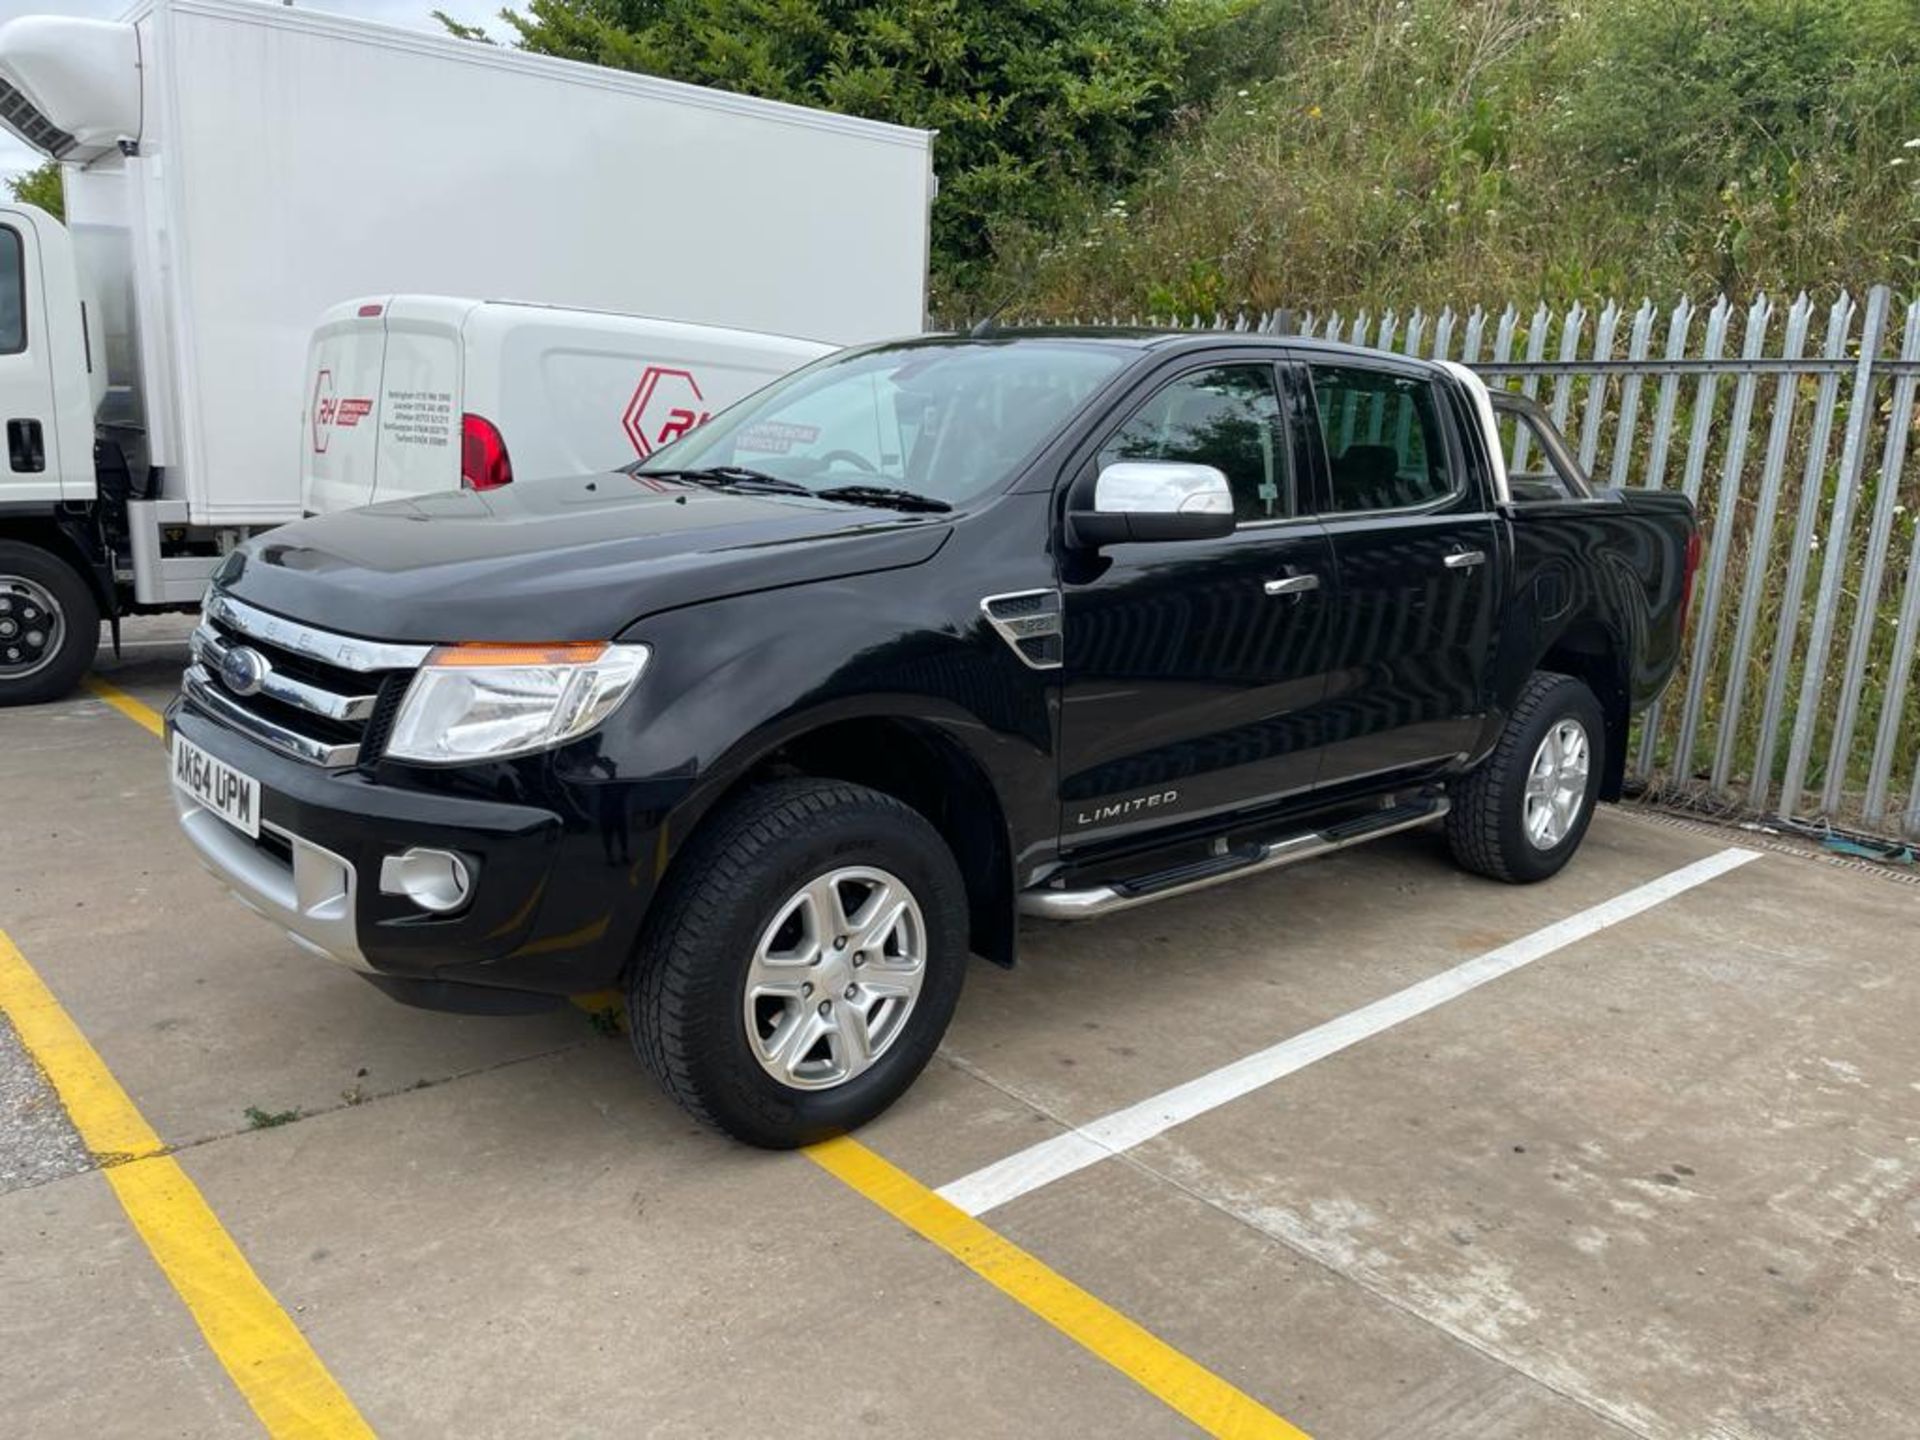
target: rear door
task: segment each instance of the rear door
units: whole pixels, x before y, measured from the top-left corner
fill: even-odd
[[[385,300],[351,300],[326,312],[310,341],[301,439],[303,508],[309,513],[331,512],[367,504],[375,497],[378,451],[378,403],[386,344]]]
[[[1333,557],[1326,532],[1298,500],[1305,457],[1291,445],[1300,427],[1285,416],[1277,366],[1270,351],[1255,356],[1210,358],[1161,379],[1118,420],[1070,480],[1085,485],[1103,462],[1150,459],[1204,462],[1226,473],[1236,501],[1237,530],[1221,540],[1112,545],[1096,555],[1069,553],[1061,566],[1065,642],[1061,730],[1063,843],[1072,848],[1175,822],[1250,808],[1310,789],[1316,779],[1319,714],[1324,691]]]
[[[1452,762],[1473,748],[1489,708],[1495,618],[1503,563],[1495,517],[1451,423],[1452,412],[1431,369],[1388,359],[1304,354],[1290,373],[1305,384],[1316,421],[1310,434],[1321,479],[1322,521],[1331,543],[1339,584],[1328,635],[1327,739],[1318,780],[1323,787],[1415,774]]]

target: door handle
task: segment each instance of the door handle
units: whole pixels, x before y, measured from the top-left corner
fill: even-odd
[[[40,420],[34,419],[11,419],[6,424],[10,468],[17,473],[38,473],[46,470],[43,433]]]
[[[1487,559],[1484,550],[1475,550],[1457,550],[1445,555],[1443,563],[1447,568],[1457,570],[1473,568],[1483,565]]]
[[[1266,581],[1264,585],[1265,594],[1269,596],[1299,595],[1318,590],[1321,585],[1321,577],[1314,573],[1303,573]]]

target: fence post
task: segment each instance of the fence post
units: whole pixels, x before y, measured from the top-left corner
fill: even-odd
[[[1599,432],[1605,409],[1605,399],[1609,385],[1605,370],[1597,368],[1590,377],[1583,410],[1583,419],[1578,456],[1581,471],[1591,474],[1597,452]],[[1592,357],[1598,367],[1611,360],[1614,341],[1621,312],[1617,303],[1610,299],[1601,312],[1597,325]]]
[[[1888,785],[1916,648],[1920,648],[1920,535],[1917,529],[1910,548],[1905,590],[1895,625],[1894,652],[1869,771],[1863,815],[1873,823],[1885,818]],[[1880,575],[1894,520],[1919,376],[1907,371],[1896,379],[1884,451],[1873,544],[1870,556],[1871,579],[1863,581],[1855,641],[1864,662],[1863,634],[1870,633],[1880,586]],[[1920,361],[1920,298],[1909,303],[1900,355],[1907,362]]]
[[[1683,470],[1682,491],[1689,500],[1697,500],[1710,440],[1713,403],[1718,388],[1719,372],[1710,368],[1702,372],[1697,383],[1687,452]],[[1711,362],[1721,360],[1731,310],[1730,301],[1722,294],[1709,312],[1703,358]],[[1652,773],[1657,756],[1657,745],[1664,712],[1663,702],[1657,700],[1647,711],[1643,722],[1639,765],[1640,773]]]
[[[1801,604],[1816,542],[1815,533],[1841,378],[1836,368],[1821,375],[1795,527],[1789,546],[1788,569],[1773,649],[1748,802],[1756,811],[1765,811],[1772,788],[1773,761],[1799,633]],[[1823,358],[1831,362],[1844,361],[1856,308],[1853,300],[1844,290],[1831,307]]]
[[[1622,384],[1619,416],[1615,432],[1615,443],[1609,482],[1615,489],[1625,485],[1633,446],[1633,439],[1643,378],[1639,373],[1629,373]],[[1645,297],[1634,317],[1629,346],[1629,361],[1642,363],[1648,355],[1655,312],[1650,298]]]
[[[1671,372],[1662,377],[1647,468],[1643,480],[1644,488],[1657,489],[1662,487],[1669,450],[1679,384],[1679,373]],[[1683,358],[1694,310],[1690,300],[1683,296],[1670,317],[1665,354],[1666,361],[1673,362]]]
[[[1890,290],[1883,285],[1871,289],[1862,333],[1826,549],[1790,747],[1787,772],[1780,797],[1780,810],[1791,817],[1799,803],[1806,778],[1838,605],[1851,525],[1854,496],[1863,468],[1867,431],[1872,418],[1874,372],[1890,301]]]
[[[1738,508],[1740,485],[1750,433],[1756,377],[1751,367],[1738,377],[1719,490],[1716,499],[1712,540],[1706,558],[1703,592],[1696,603],[1691,659],[1674,764],[1675,774],[1690,775],[1712,664],[1712,647]],[[1747,313],[1741,353],[1742,362],[1755,362],[1762,356],[1772,311],[1771,301],[1763,294],[1756,297]]]
[[[1797,376],[1788,370],[1777,380],[1769,436],[1763,463],[1760,493],[1755,507],[1747,560],[1710,784],[1713,791],[1723,792],[1731,776],[1752,643],[1770,567],[1776,512],[1780,503],[1788,447],[1797,404]],[[1781,358],[1795,362],[1802,357],[1813,305],[1803,290],[1789,310]]]

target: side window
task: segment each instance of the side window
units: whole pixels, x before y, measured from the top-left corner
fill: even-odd
[[[1162,460],[1209,464],[1227,476],[1234,496],[1236,519],[1243,522],[1287,517],[1293,513],[1291,487],[1281,435],[1280,406],[1273,365],[1246,364],[1216,367],[1179,378],[1154,395],[1102,448],[1098,463],[1102,466],[1121,460]]]
[[[0,226],[0,354],[18,353],[26,349],[24,299],[23,250],[19,233],[10,227]]]
[[[1331,480],[1333,510],[1341,513],[1420,506],[1443,498],[1455,489],[1431,383],[1381,370],[1316,364],[1309,366]]]
[[[1494,409],[1502,442],[1502,455],[1521,457],[1521,467],[1508,469],[1509,490],[1514,501],[1525,502],[1584,498],[1592,493],[1590,484],[1558,435],[1553,432],[1549,418],[1524,405],[1503,401],[1496,395]]]

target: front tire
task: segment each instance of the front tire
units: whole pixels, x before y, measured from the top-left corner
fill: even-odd
[[[1533,883],[1550,877],[1564,867],[1578,848],[1590,824],[1604,768],[1605,719],[1598,701],[1584,682],[1569,676],[1539,671],[1528,680],[1491,755],[1453,791],[1445,832],[1455,861],[1470,871],[1509,883]]]
[[[59,699],[70,693],[90,668],[98,648],[100,621],[98,605],[86,580],[63,561],[41,549],[15,541],[0,541],[0,707],[34,704]]]
[[[696,1118],[754,1146],[788,1149],[852,1129],[879,1114],[913,1083],[947,1028],[962,988],[967,958],[967,903],[963,880],[948,848],[926,818],[889,795],[845,782],[805,779],[757,786],[710,819],[678,862],[646,926],[627,986],[629,1026],[637,1052],[674,1098]]]

